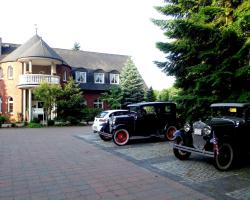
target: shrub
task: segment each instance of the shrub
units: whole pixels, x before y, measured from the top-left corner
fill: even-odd
[[[55,121],[50,119],[50,120],[47,121],[47,125],[50,126],[54,126],[55,122]]]
[[[67,121],[69,121],[71,125],[76,125],[80,123],[80,121],[77,117],[69,116],[67,117]]]
[[[0,125],[7,121],[8,121],[8,117],[6,116],[2,116],[4,115],[0,116]]]
[[[83,119],[88,123],[89,121],[93,121],[96,115],[100,113],[102,110],[103,109],[97,108],[84,108],[83,111],[84,115]]]
[[[40,128],[43,126],[39,123],[30,122],[28,125],[28,128]]]
[[[34,123],[40,123],[40,120],[37,118],[33,118],[31,122]]]

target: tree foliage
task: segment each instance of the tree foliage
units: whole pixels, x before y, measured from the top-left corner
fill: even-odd
[[[102,95],[101,99],[104,101],[106,101],[111,109],[116,109],[121,108],[122,103],[123,93],[121,89],[118,85],[113,85],[115,86],[111,86],[109,90]]]
[[[51,117],[51,112],[53,108],[56,104],[57,97],[61,94],[62,90],[60,85],[50,84],[46,82],[43,82],[37,87],[33,90],[33,94],[35,95],[35,98],[43,102],[44,103],[44,107],[46,115],[47,115],[47,119],[50,119]]]
[[[148,102],[153,102],[157,99],[156,98],[154,91],[152,87],[151,87],[146,91],[145,100]]]
[[[249,0],[190,0],[186,1],[166,0],[165,6],[155,8],[164,15],[168,16],[167,20],[153,20],[155,24],[159,26],[164,30],[164,34],[169,38],[168,42],[158,42],[157,47],[166,54],[166,62],[155,62],[167,75],[171,75],[176,77],[176,87],[182,88],[177,102],[181,105],[184,111],[184,117],[192,117],[196,118],[207,113],[210,104],[214,102],[241,102],[250,101],[250,86],[249,82],[250,78],[250,2]]]
[[[79,51],[80,49],[80,43],[79,42],[75,42],[73,47],[72,50]]]
[[[76,84],[72,77],[64,86],[62,91],[58,97],[57,100],[57,118],[60,119],[71,122],[71,124],[76,124],[83,119],[83,110],[84,106],[83,95],[80,88],[78,84]]]
[[[140,102],[144,100],[144,90],[145,92],[144,82],[142,78],[135,65],[131,59],[129,59],[125,65],[121,73],[120,80],[121,90],[122,88],[123,94],[123,98],[124,104]]]

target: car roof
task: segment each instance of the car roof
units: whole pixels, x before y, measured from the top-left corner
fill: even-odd
[[[250,103],[213,103],[215,104],[211,104],[210,108],[211,106],[211,108],[218,107],[245,107],[250,106]]]
[[[107,113],[118,112],[123,111],[127,111],[129,110],[121,109],[116,109],[112,110],[105,110],[101,112],[109,112]]]
[[[171,102],[141,102],[139,103],[129,104],[128,107],[145,106],[146,105],[177,105],[175,103]]]

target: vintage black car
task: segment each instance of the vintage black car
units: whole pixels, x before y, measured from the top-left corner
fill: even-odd
[[[108,129],[104,127],[100,134],[107,138],[113,138],[114,143],[120,146],[127,144],[130,139],[135,138],[147,137],[156,136],[163,136],[169,140],[173,140],[173,135],[176,130],[176,104],[168,102],[143,102],[141,103],[132,104],[128,105],[129,113],[126,115],[115,116],[110,118],[109,125]]]
[[[195,121],[192,125],[188,123],[185,124],[183,129],[179,130],[175,132],[175,142],[173,146],[173,151],[175,156],[181,160],[188,159],[191,153],[195,153],[214,158],[214,163],[216,168],[223,171],[230,169],[239,157],[244,155],[250,150],[248,146],[250,137],[249,130],[250,132],[250,103],[216,103],[211,105],[212,116],[204,122],[200,121]]]

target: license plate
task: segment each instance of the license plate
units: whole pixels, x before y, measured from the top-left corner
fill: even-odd
[[[194,134],[197,135],[202,135],[202,130],[200,129],[194,129]]]

